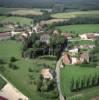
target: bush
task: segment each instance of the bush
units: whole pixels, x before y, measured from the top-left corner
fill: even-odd
[[[4,72],[5,71],[5,67],[1,65],[0,68],[0,72]]]
[[[2,59],[0,59],[0,64],[6,64],[6,62]]]
[[[10,60],[10,62],[16,62],[18,60],[14,57],[11,57]]]
[[[18,66],[12,63],[9,63],[9,68],[16,70],[19,68]]]
[[[35,71],[31,68],[28,69],[29,72],[32,72]]]

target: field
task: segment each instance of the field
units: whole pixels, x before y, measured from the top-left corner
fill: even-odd
[[[73,18],[81,16],[82,17],[99,17],[99,10],[94,11],[96,10],[92,11],[80,11],[74,12],[60,13],[52,14],[52,17],[55,18],[60,18],[63,19],[61,18],[66,19]]]
[[[77,34],[81,34],[89,32],[93,33],[91,32],[99,32],[99,24],[83,24],[85,25],[82,24],[80,25],[73,25],[61,26],[55,27],[61,30],[63,32],[71,32]]]
[[[4,65],[6,69],[4,70],[6,71],[1,73],[17,88],[23,93],[30,98],[32,99],[30,100],[46,100],[46,98],[40,97],[41,96],[37,93],[36,88],[36,81],[40,72],[40,69],[44,67],[43,65],[46,64],[52,67],[53,68],[55,68],[56,61],[55,60],[41,59],[40,58],[36,59],[27,59],[29,58],[25,59],[21,58],[21,43],[19,42],[14,41],[10,40],[6,40],[8,41],[0,41],[0,58],[5,59],[6,62],[9,62],[10,57],[14,56],[15,57],[19,60],[14,63],[14,64],[18,66],[18,69],[16,70],[14,70],[8,67],[8,64],[6,64]],[[33,72],[29,72],[29,68],[30,68],[34,71]],[[32,77],[32,81],[31,79]]]
[[[32,9],[24,8],[6,8],[0,7],[0,14],[6,14],[19,15],[41,15],[43,13],[39,10],[41,9],[35,9],[37,8]]]
[[[99,68],[93,68],[83,67],[77,66],[73,66],[69,65],[71,66],[64,66],[66,67],[62,69],[61,72],[61,83],[62,91],[64,95],[65,96],[66,96],[68,100],[89,100],[93,97],[99,95],[99,87],[97,87],[86,89],[76,93],[72,93],[70,90],[70,86],[72,78],[74,78],[74,80],[81,79],[83,79],[85,77],[86,78],[90,76],[91,75],[92,76],[96,74],[94,73],[98,73],[99,75]]]
[[[0,76],[0,91],[6,83]]]
[[[30,25],[31,21],[34,21],[32,19],[23,17],[18,17],[14,16],[8,17],[4,16],[0,16],[0,23],[6,23],[10,22],[15,23],[15,24],[19,22],[21,25],[28,24],[26,25]]]

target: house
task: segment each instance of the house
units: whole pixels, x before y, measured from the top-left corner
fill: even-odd
[[[0,32],[0,40],[5,40],[10,38],[11,37],[10,32]]]
[[[95,33],[95,37],[99,39],[99,33]]]
[[[96,38],[95,35],[95,33],[87,33],[87,38],[92,40]]]
[[[67,65],[70,64],[79,64],[79,59],[76,57],[72,57],[69,53],[65,53],[63,56],[63,64]]]
[[[48,34],[42,34],[40,37],[40,42],[43,42],[49,44],[50,42],[50,35]]]
[[[77,64],[78,62],[78,58],[74,57],[71,57],[71,62],[72,60],[71,64]]]
[[[79,49],[78,48],[74,48],[70,50],[67,51],[72,55],[74,55],[78,53],[79,51]]]
[[[20,34],[20,32],[17,32],[13,30],[11,32],[11,37],[15,37],[13,36]]]
[[[82,34],[78,36],[83,40],[87,40],[88,38],[87,39],[87,34]]]
[[[59,35],[60,34],[59,30],[54,30],[53,33],[55,35]]]
[[[39,24],[37,24],[37,25],[33,27],[33,31],[36,33],[42,33],[43,31],[42,30],[42,26]]]
[[[80,54],[80,58],[79,58],[81,63],[89,63],[89,54],[86,52]]]
[[[60,34],[68,39],[71,39],[72,38],[71,33],[62,33]]]
[[[52,80],[53,78],[53,73],[50,68],[45,68],[41,70],[41,75],[42,75],[44,79],[48,79]]]
[[[99,38],[99,33],[84,33],[86,34],[82,34],[78,36],[83,40],[93,40],[97,38]]]
[[[72,60],[71,62],[71,58],[69,54],[68,53],[64,53],[63,58],[63,64],[71,64]]]

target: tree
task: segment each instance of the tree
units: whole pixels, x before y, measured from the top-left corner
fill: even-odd
[[[37,91],[40,92],[41,92],[42,82],[43,78],[42,75],[40,75],[37,81]]]
[[[72,79],[71,84],[70,90],[73,92],[75,90],[74,86],[75,82],[74,84],[74,79]]]
[[[93,49],[90,53],[90,60],[91,64],[94,64],[95,66],[99,66],[99,39],[96,39],[95,42],[95,46],[94,51]]]
[[[87,78],[86,87],[90,87],[90,77]]]

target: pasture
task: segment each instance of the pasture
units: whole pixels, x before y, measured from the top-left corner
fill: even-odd
[[[56,61],[54,60],[50,60],[42,58],[43,59],[37,58],[38,59],[33,59],[25,58],[25,59],[21,57],[21,50],[22,44],[19,42],[12,40],[8,40],[4,41],[0,41],[0,58],[5,59],[5,61],[8,63],[4,65],[5,67],[5,71],[1,73],[10,81],[10,82],[24,94],[30,98],[32,99],[30,100],[45,100],[47,99],[42,97],[37,93],[36,86],[36,82],[38,78],[41,68],[45,67],[44,66],[44,64],[46,64],[53,68],[55,68]],[[12,70],[14,69],[9,68],[9,63],[10,59],[12,56],[18,59],[17,60],[17,61],[13,63],[18,66],[18,69],[16,70]],[[32,72],[29,71],[29,69],[32,69]]]
[[[63,32],[68,32],[76,34],[80,34],[87,33],[98,32],[99,34],[99,24],[86,24],[82,25],[84,24],[80,24],[78,25],[73,25],[61,26],[57,26],[56,29],[59,29]]]
[[[70,12],[60,13],[52,14],[52,17],[55,18],[62,18],[60,19],[64,18],[62,19],[68,19],[77,17],[81,16],[82,17],[99,17],[99,10],[94,10],[92,11],[82,11]]]
[[[82,67],[74,65],[69,65],[65,66],[62,70],[61,68],[61,85],[62,91],[64,96],[66,96],[68,100],[91,100],[92,97],[99,95],[99,89],[98,85],[97,87],[94,87],[82,90],[78,92],[72,92],[70,91],[70,87],[72,79],[76,80],[78,79],[82,80],[84,77],[85,79],[88,78],[90,76],[96,75],[95,74],[95,73],[99,74],[99,68],[96,68]]]

